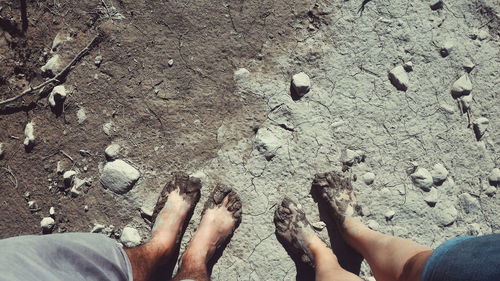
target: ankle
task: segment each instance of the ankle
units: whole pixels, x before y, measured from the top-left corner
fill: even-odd
[[[208,255],[207,251],[202,250],[198,249],[193,249],[193,248],[188,246],[188,247],[182,256],[181,262],[181,266],[190,268],[203,267],[208,263]]]

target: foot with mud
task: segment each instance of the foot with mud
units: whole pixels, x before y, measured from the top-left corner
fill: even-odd
[[[343,176],[336,172],[324,173],[316,174],[312,184],[312,192],[321,200],[326,204],[337,228],[341,233],[345,231],[345,226],[344,222],[347,217],[353,217],[361,214],[360,207],[357,205],[350,179]]]
[[[217,185],[209,197],[204,208],[201,221],[197,230],[183,255],[182,264],[193,264],[200,263],[206,265],[213,256],[216,250],[227,242],[241,221],[242,204],[240,199],[236,192],[229,188],[223,185]]]
[[[280,205],[278,207],[275,212],[274,221],[276,228],[276,235],[285,248],[292,251],[299,256],[302,261],[314,267],[314,259],[311,247],[311,245],[319,242],[320,240],[315,233],[306,217],[306,216],[302,209],[289,198],[284,198]]]

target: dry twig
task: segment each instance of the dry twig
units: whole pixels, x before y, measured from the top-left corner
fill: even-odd
[[[27,89],[18,95],[14,97],[4,100],[0,101],[0,106],[13,102],[19,99],[24,96],[32,93],[52,83],[60,84],[62,79],[66,76],[74,65],[97,43],[101,36],[102,35],[98,34],[92,40],[89,44],[76,55],[70,63],[65,66],[65,68],[52,78],[34,87]]]
[[[2,169],[4,169],[12,178],[13,179],[9,178],[9,179],[15,187],[16,190],[18,186],[18,181],[16,177],[12,171],[10,167],[11,166],[6,166],[8,167],[2,167]]]

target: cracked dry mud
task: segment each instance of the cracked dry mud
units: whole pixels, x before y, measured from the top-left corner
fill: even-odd
[[[0,98],[4,99],[42,80],[38,69],[45,62],[38,59],[60,30],[71,28],[77,37],[64,50],[74,55],[92,36],[92,29],[99,28],[107,38],[72,70],[65,83],[75,89],[67,98],[64,113],[58,118],[49,110],[46,98],[27,97],[21,102],[0,109],[0,141],[5,152],[0,165],[13,173],[19,184],[2,168],[0,180],[1,193],[0,237],[40,233],[39,222],[53,205],[57,211],[55,231],[90,231],[95,223],[113,225],[119,230],[128,225],[136,227],[145,241],[151,228],[140,216],[139,209],[145,206],[153,207],[172,171],[181,170],[202,179],[201,202],[205,201],[213,187],[220,183],[233,187],[240,197],[244,208],[241,223],[213,270],[213,280],[295,280],[296,266],[276,238],[273,220],[275,209],[286,195],[299,203],[312,224],[320,220],[317,206],[310,193],[315,174],[343,170],[349,176],[363,215],[361,219],[381,232],[411,239],[431,247],[458,235],[479,235],[500,231],[498,181],[488,179],[493,169],[499,167],[500,109],[497,86],[499,77],[499,5],[494,0],[444,1],[444,7],[431,8],[426,1],[366,1],[361,13],[357,13],[363,1],[230,1],[214,6],[212,1],[108,1],[108,10],[99,1],[35,3],[28,6],[30,22],[26,36],[0,26]],[[123,146],[121,158],[135,164],[142,174],[132,190],[123,195],[112,194],[98,183],[100,163],[105,163],[104,149],[113,142]],[[57,161],[94,179],[90,188],[76,198],[56,190],[49,191],[48,185],[61,180],[56,171]],[[448,170],[444,181],[425,178],[427,192],[416,186],[410,175],[419,168],[428,170],[431,177],[436,163]],[[311,89],[301,99],[293,100],[290,95],[290,77],[302,71],[310,77]],[[407,72],[408,84],[406,91],[398,91],[388,78],[388,72],[401,64]],[[30,153],[25,153],[22,144],[24,126],[34,120],[37,142]],[[472,82],[472,91],[466,96],[451,95],[453,84],[465,75]],[[204,207],[198,205],[182,241],[183,249],[194,233]],[[19,21],[16,4],[0,0],[0,17]],[[477,141],[472,123],[482,116],[490,121],[485,132]],[[30,213],[24,195],[28,190],[41,211]],[[364,155],[350,165],[343,165],[346,150]],[[80,125],[76,113],[85,107],[87,120]],[[364,279],[372,275],[364,262],[360,274]],[[318,236],[328,242],[327,230],[323,229]],[[109,7],[114,7],[124,18],[113,16]],[[103,56],[100,66],[93,64],[97,55]],[[389,210],[395,212],[388,221],[385,215]],[[109,129],[109,136],[101,129],[105,123]]]

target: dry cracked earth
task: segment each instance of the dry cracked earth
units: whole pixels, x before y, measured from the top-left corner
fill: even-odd
[[[99,231],[125,243],[138,243],[120,237],[126,226],[136,229],[140,236],[127,229],[128,239],[147,241],[150,229],[146,218],[172,171],[185,171],[202,179],[202,203],[214,185],[220,182],[233,187],[243,198],[243,221],[213,269],[213,280],[307,280],[311,278],[304,266],[294,263],[277,240],[272,219],[276,205],[285,195],[298,200],[324,240],[329,241],[328,227],[322,226],[318,208],[309,191],[315,173],[341,171],[351,178],[363,215],[362,220],[375,230],[413,240],[431,247],[455,236],[484,234],[500,232],[500,202],[497,192],[500,175],[499,28],[500,2],[496,0],[452,1],[252,1],[130,1],[126,0],[60,1],[27,1],[26,14],[20,4],[0,0],[0,100],[6,100],[51,78],[41,67],[61,69],[99,33],[99,39],[60,82],[65,87],[66,97],[59,110],[51,105],[49,90],[36,91],[0,107],[0,139],[2,154],[0,162],[0,237],[42,233],[40,222],[54,206],[54,232]],[[113,143],[106,156],[123,160],[128,169],[140,173],[137,182],[117,193],[101,184],[107,161],[104,150]],[[368,265],[347,249],[341,263],[367,280],[372,278]],[[300,98],[292,93],[291,78],[302,71],[309,77],[309,91]],[[181,244],[184,248],[199,222],[202,204],[198,204]],[[26,124],[33,124],[33,135],[25,134]],[[60,63],[46,65],[56,55]]]

